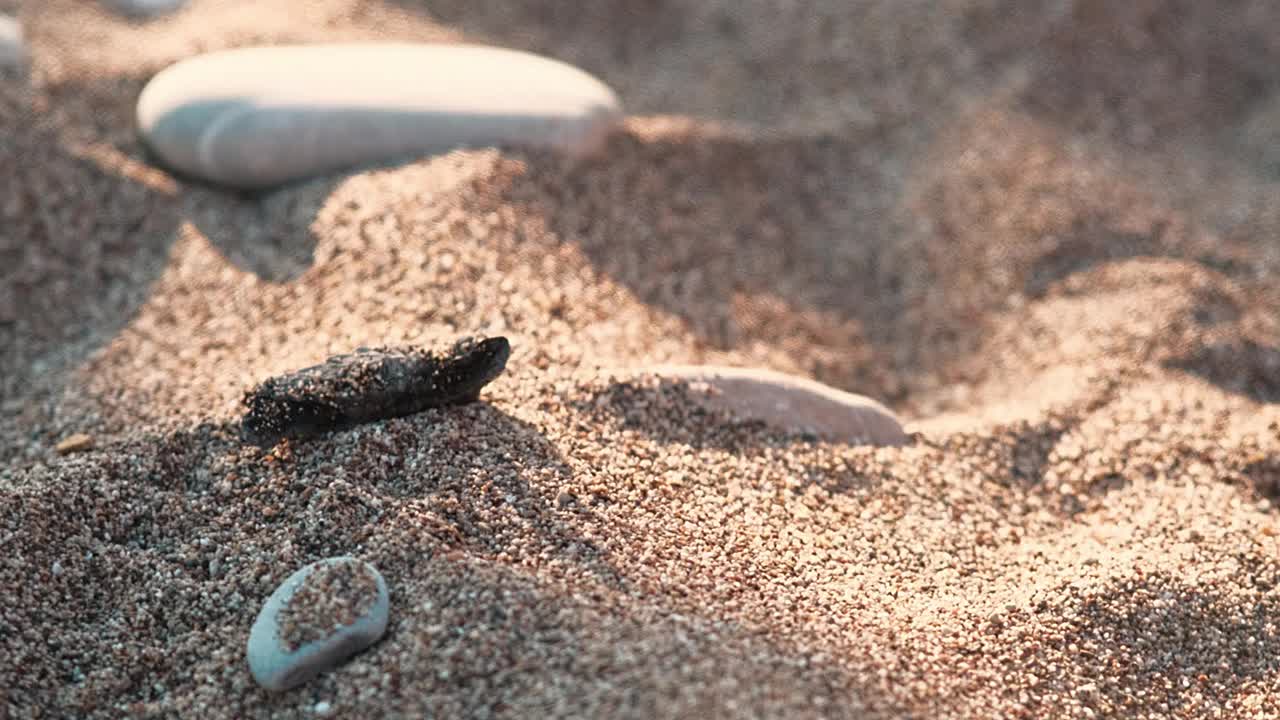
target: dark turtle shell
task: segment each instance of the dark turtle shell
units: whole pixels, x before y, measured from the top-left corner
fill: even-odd
[[[441,354],[414,347],[358,348],[355,352],[332,357],[323,363],[266,380],[245,395],[244,401],[247,411],[242,422],[242,435],[246,441],[268,447],[284,437],[307,437],[368,422],[407,415],[429,409],[474,401],[483,387],[502,373],[510,353],[510,344],[504,336],[484,339],[465,338]]]

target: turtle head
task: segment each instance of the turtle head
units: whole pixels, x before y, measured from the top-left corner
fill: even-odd
[[[511,351],[510,344],[506,337],[481,338],[465,338],[455,344],[443,359],[438,385],[449,388],[449,394],[459,402],[468,402],[475,399],[482,388],[503,372]]]

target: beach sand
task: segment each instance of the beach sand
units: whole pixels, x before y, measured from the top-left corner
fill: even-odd
[[[1280,5],[1271,0],[928,0],[603,0],[599,2],[193,0],[185,11],[143,25],[77,0],[0,1],[23,22],[33,58],[28,75],[0,75],[0,717],[310,718],[315,717],[918,718],[1279,717],[1280,707]],[[629,116],[601,156],[578,163],[537,152],[476,150],[318,179],[247,198],[171,176],[152,164],[133,130],[133,104],[149,76],[183,57],[240,45],[378,39],[482,42],[544,53],[587,69],[618,90]],[[240,396],[260,380],[362,345],[408,343],[437,347],[465,334],[507,335],[514,355],[479,403],[382,422],[264,453],[235,439]],[[255,686],[243,656],[250,627],[266,596],[299,566],[337,554],[371,561],[391,586],[391,625],[379,645],[298,689],[274,695]],[[902,416],[912,439],[901,449],[836,445],[701,408],[684,385],[633,375],[657,363],[753,365],[802,375],[882,401]],[[60,455],[57,443],[82,432],[93,447]]]

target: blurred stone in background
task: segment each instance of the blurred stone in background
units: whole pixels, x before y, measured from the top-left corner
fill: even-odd
[[[27,57],[21,26],[16,19],[8,16],[0,15],[0,71],[17,69],[21,69],[26,65]]]
[[[104,7],[117,14],[139,19],[145,19],[168,14],[177,11],[185,4],[185,0],[103,0]]]

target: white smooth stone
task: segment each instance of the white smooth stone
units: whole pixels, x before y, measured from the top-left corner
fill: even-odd
[[[344,556],[321,560],[301,568],[284,581],[267,600],[251,628],[247,646],[247,661],[255,681],[268,690],[283,691],[303,683],[321,673],[337,666],[351,656],[378,641],[386,631],[389,615],[389,593],[384,578],[373,566],[354,558]],[[336,629],[328,637],[303,644],[291,652],[286,650],[279,636],[279,617],[295,593],[316,569],[337,563],[356,563],[373,572],[377,585],[377,598],[372,608],[353,623]]]
[[[16,18],[0,15],[0,70],[24,67],[27,60],[27,55],[21,27]]]
[[[574,66],[528,53],[484,46],[435,44],[339,44],[235,49],[192,58],[165,69],[148,82],[137,103],[137,123],[144,139],[163,160],[178,170],[215,183],[247,189],[263,188],[310,176],[399,157],[447,152],[458,148],[515,145],[556,148],[577,156],[597,149],[621,117],[617,96],[602,82]]]
[[[112,11],[118,14],[133,18],[145,19],[171,13],[179,9],[185,4],[186,0],[104,0],[104,4]]]
[[[900,422],[889,409],[872,399],[843,391],[813,380],[764,369],[693,365],[664,365],[645,369],[646,373],[660,377],[707,383],[714,392],[698,393],[698,397],[710,405],[723,408],[737,415],[788,428],[812,431],[829,440],[854,444],[897,446],[906,443],[907,437]]]

